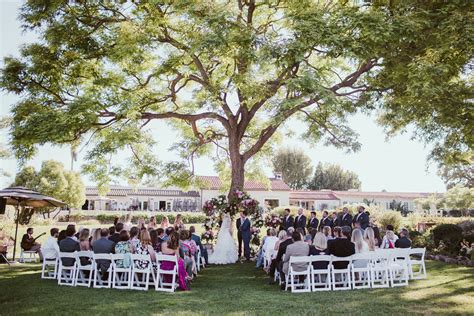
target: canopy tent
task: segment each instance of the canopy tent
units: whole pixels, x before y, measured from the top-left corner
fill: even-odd
[[[43,207],[59,207],[66,206],[67,204],[54,198],[44,195],[36,191],[28,189],[24,187],[19,186],[17,187],[11,187],[0,190],[0,198],[6,199],[6,205],[12,205],[16,206],[16,219],[17,217],[15,232],[15,240],[13,254],[13,260],[15,260],[16,247],[17,241],[18,225],[18,221],[20,209],[20,205],[22,207],[29,206],[34,208]]]

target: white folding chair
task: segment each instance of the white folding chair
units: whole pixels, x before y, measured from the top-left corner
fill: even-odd
[[[80,251],[76,253],[76,261],[77,265],[75,279],[75,286],[83,286],[90,287],[92,283],[92,278],[94,270],[93,259],[93,251]],[[81,263],[81,257],[83,261]]]
[[[29,251],[23,250],[21,247],[20,257],[19,262],[20,260],[20,263],[32,262],[36,262],[37,260],[36,256],[38,252],[34,251]]]
[[[375,252],[370,263],[370,272],[371,288],[386,288],[390,286],[389,265],[390,257],[391,255],[389,250],[378,249]]]
[[[74,251],[73,253],[67,252],[59,252],[59,257],[58,280],[58,284],[61,285],[75,286],[75,277],[76,273],[77,265],[76,255]],[[64,265],[63,260],[64,259],[68,260],[69,259],[73,260],[73,264],[71,265]]]
[[[331,261],[331,281],[333,290],[351,290],[351,277],[350,272],[351,260],[351,256],[347,257],[338,257],[332,256]],[[335,265],[340,262],[342,262],[341,266],[347,264],[346,268],[336,269]]]
[[[155,281],[155,291],[161,291],[174,292],[178,286],[178,258],[173,255],[167,255],[157,254],[156,258],[157,264],[157,273]],[[169,262],[174,263],[174,267],[170,270],[163,270],[161,266],[162,262]],[[165,277],[165,276],[169,275],[171,278],[171,282],[168,282]]]
[[[401,286],[408,286],[409,271],[409,267],[408,269],[410,259],[409,254],[411,249],[404,249],[396,248],[391,250],[391,255],[389,263],[390,281],[392,287]]]
[[[311,263],[311,283],[312,291],[326,291],[331,290],[331,255],[314,255],[310,257]],[[314,268],[315,263],[317,266],[319,262],[320,267],[326,265],[326,268]]]
[[[57,273],[59,262],[58,258],[54,258],[44,258],[42,266],[41,277],[43,279],[56,279],[57,277]]]
[[[264,255],[264,264],[263,268],[266,269],[270,267],[272,260],[273,255],[275,254],[275,250],[273,249],[270,250],[265,252]]]
[[[361,253],[352,255],[351,268],[350,266],[351,271],[352,289],[365,289],[371,287],[371,268],[370,263],[373,257],[370,251],[369,253]]]
[[[111,254],[95,254],[94,252],[93,257],[93,288],[111,288],[112,268],[112,261]],[[105,262],[109,262],[109,268],[104,272],[101,267]],[[105,272],[107,275],[107,277],[104,281],[103,276]]]
[[[149,286],[150,276],[151,275],[154,283],[155,279],[154,271],[152,261],[150,255],[132,254],[131,257],[132,262],[131,275],[130,289],[141,290],[148,290]],[[141,267],[140,264],[146,266],[145,268]]]
[[[288,281],[290,282],[289,286],[292,293],[311,292],[311,261],[310,257],[306,256],[292,256],[289,261],[289,265],[287,287],[288,285]],[[298,266],[303,266],[304,264],[304,269]]]
[[[131,286],[132,273],[132,269],[131,254],[111,254],[112,262],[112,288],[121,289],[129,289]],[[130,256],[130,265],[126,267],[124,265],[124,261],[126,260],[125,256]]]
[[[426,248],[411,248],[409,254],[410,255],[409,266],[410,279],[414,280],[417,279],[425,279],[427,276],[425,262],[425,258]],[[414,269],[414,267],[417,267],[418,265],[418,269]]]

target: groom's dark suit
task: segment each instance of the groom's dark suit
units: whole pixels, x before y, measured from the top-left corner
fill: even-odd
[[[250,258],[250,248],[251,232],[250,227],[251,229],[250,220],[246,218],[242,220],[241,219],[241,223],[239,231],[241,231],[244,248],[244,255],[248,261]]]
[[[238,240],[238,254],[239,258],[241,257],[242,253],[242,233],[240,229],[241,223],[241,218],[238,218],[236,221],[237,234]]]

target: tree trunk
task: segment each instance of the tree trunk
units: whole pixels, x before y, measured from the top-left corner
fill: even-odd
[[[245,162],[243,157],[240,153],[240,143],[230,138],[229,145],[229,149],[231,165],[231,184],[228,196],[230,198],[232,193],[236,190],[243,191],[244,187],[244,172]]]

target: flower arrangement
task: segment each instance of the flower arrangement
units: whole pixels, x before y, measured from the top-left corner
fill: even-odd
[[[214,232],[211,230],[207,230],[201,235],[201,239],[207,243],[208,243],[214,240]]]
[[[275,229],[280,227],[282,223],[282,220],[278,215],[274,214],[268,214],[265,218],[265,226],[271,228],[275,228]]]

